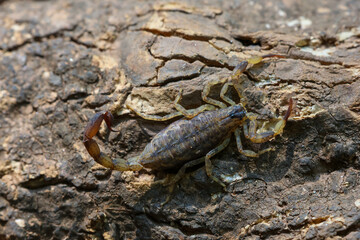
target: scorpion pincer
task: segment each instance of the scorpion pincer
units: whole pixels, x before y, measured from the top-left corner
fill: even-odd
[[[108,111],[97,113],[89,122],[85,129],[83,137],[83,142],[88,152],[94,159],[98,163],[108,168],[120,171],[137,171],[143,168],[149,168],[155,170],[171,169],[180,167],[178,174],[169,182],[165,185],[170,185],[179,181],[187,168],[193,166],[205,161],[206,172],[209,177],[225,188],[225,184],[212,174],[211,157],[223,150],[229,144],[231,134],[234,133],[236,140],[238,151],[248,157],[258,157],[259,155],[274,149],[268,148],[258,152],[243,149],[240,136],[240,127],[242,127],[246,138],[255,143],[261,143],[269,140],[282,133],[288,119],[292,110],[292,100],[290,97],[289,106],[285,115],[276,124],[272,130],[262,131],[257,131],[257,126],[256,115],[247,112],[242,103],[238,104],[226,96],[229,86],[233,86],[238,93],[241,99],[243,99],[240,88],[235,82],[244,71],[249,63],[255,64],[260,62],[263,58],[274,57],[284,58],[286,56],[278,55],[266,55],[261,57],[254,57],[242,62],[235,68],[233,73],[229,78],[212,81],[205,86],[202,92],[202,100],[207,103],[195,109],[187,110],[179,104],[182,95],[182,91],[180,91],[174,102],[175,108],[179,111],[162,117],[146,115],[138,112],[130,106],[126,106],[145,119],[159,121],[165,121],[178,116],[185,116],[185,118],[174,122],[157,134],[138,157],[127,159],[112,159],[108,156],[100,151],[98,144],[92,139],[98,131],[103,120],[104,120],[110,130],[114,131],[111,127],[113,120],[113,115]],[[220,95],[223,102],[208,97],[211,87],[218,84],[223,84]]]

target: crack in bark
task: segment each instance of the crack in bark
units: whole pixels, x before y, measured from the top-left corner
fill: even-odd
[[[153,8],[141,14],[137,14],[137,17],[143,17],[149,14],[155,13],[166,12],[176,12],[185,14],[190,15],[195,15],[204,17],[210,19],[215,19],[217,15],[218,16],[223,14],[221,13],[223,12],[219,13],[212,12],[214,16],[207,15],[201,14],[201,11],[197,12],[199,13],[189,11],[182,9],[155,9]],[[197,8],[195,7],[195,9],[199,9]]]
[[[200,76],[205,66],[208,67],[217,67],[224,68],[224,67],[230,70],[232,70],[235,68],[225,63],[221,64],[221,63],[215,60],[208,59],[200,55],[199,55],[194,58],[189,57],[185,55],[180,54],[176,54],[174,55],[170,58],[162,57],[158,57],[154,55],[151,51],[152,46],[156,42],[158,35],[156,35],[156,37],[151,42],[147,48],[148,53],[155,59],[162,60],[162,63],[158,66],[156,68],[156,76],[157,74],[156,80],[158,79],[159,71],[162,67],[164,67],[167,62],[173,60],[182,60],[191,64],[196,61],[198,61],[204,64],[199,71],[199,73],[195,73],[187,76],[183,76],[172,78],[167,79],[163,84],[158,84],[161,86],[165,85],[170,82],[173,82],[179,80],[189,80]],[[154,79],[151,79],[147,82],[150,82]]]
[[[191,80],[196,78],[200,76],[201,76],[202,70],[203,70],[205,66],[202,66],[199,71],[199,72],[187,75],[188,76],[182,76],[165,79],[167,80],[165,81],[161,84],[158,85],[162,86],[169,84],[167,83],[174,82],[184,80]]]
[[[284,233],[290,233],[294,231],[304,229],[308,229],[313,225],[318,225],[330,219],[331,221],[331,216],[327,216],[314,218],[309,218],[298,224],[293,226],[289,226],[288,221],[281,221],[282,213],[280,216],[276,216],[275,214],[267,218],[261,219],[257,221],[253,224],[251,224],[251,227],[255,227],[258,224],[262,223],[266,223],[273,219],[278,219],[279,221],[280,222],[284,224],[284,228],[280,229],[269,229],[269,231],[263,232],[259,232],[252,230],[251,231],[246,233],[246,236],[250,236],[253,234],[261,236],[263,238],[267,238],[274,235],[278,235]],[[354,231],[360,226],[360,217],[358,217],[357,220],[348,226],[343,230],[336,232],[341,236],[345,236]],[[343,222],[340,222],[343,226],[345,226]],[[340,221],[333,221],[335,222],[339,222]],[[309,217],[308,214],[307,217]]]
[[[262,46],[261,42],[260,40],[253,37],[240,35],[232,35],[233,38],[242,44],[242,45],[246,47],[249,46]]]
[[[174,54],[171,58],[161,57],[155,57],[156,59],[160,59],[165,61],[176,60],[181,60],[185,61],[189,63],[194,63],[192,62],[198,61],[204,64],[205,66],[210,67],[226,68],[231,71],[235,68],[226,63],[227,62],[222,63],[215,60],[208,59],[200,55],[197,56],[193,58],[187,56],[182,54]]]
[[[217,50],[222,52],[227,55],[227,54],[231,52],[232,50],[227,51],[224,49],[220,47],[219,47],[211,41],[208,41],[209,44]]]
[[[284,44],[280,42],[275,45],[275,46],[270,44],[266,46],[269,46],[271,50],[272,49],[277,46],[289,46],[289,48],[287,52],[287,58],[289,59],[315,61],[313,62],[318,62],[322,65],[330,65],[335,64],[343,66],[346,68],[354,67],[354,65],[352,64],[347,64],[344,62],[338,59],[331,57],[329,57],[317,56],[307,52],[304,52],[295,47],[290,45]],[[232,35],[233,38],[243,44],[245,47],[250,46],[258,46],[262,47],[264,45],[261,39],[255,37],[243,35]]]
[[[222,40],[227,42],[230,43],[232,42],[226,38],[217,36],[211,36],[193,35],[189,35],[182,33],[177,32],[176,28],[168,31],[163,31],[155,29],[143,28],[139,28],[141,29],[136,29],[133,31],[143,31],[151,33],[158,36],[171,37],[175,36],[187,40],[198,41],[202,41],[207,42],[212,39]]]
[[[145,211],[142,213],[137,215],[144,215],[148,218],[155,223],[156,223],[161,226],[167,226],[178,229],[180,232],[186,236],[196,235],[201,234],[213,234],[211,230],[210,229],[206,227],[202,227],[199,229],[195,229],[183,226],[181,223],[181,220],[169,221],[164,221],[165,217],[161,216],[158,217],[150,212]]]
[[[9,47],[1,48],[0,46],[0,50],[3,50],[8,52],[15,51],[23,47],[28,44],[30,44],[36,42],[42,42],[45,40],[47,40],[53,38],[62,38],[66,35],[64,33],[68,31],[70,32],[75,30],[78,25],[79,24],[73,24],[75,25],[69,28],[64,28],[60,29],[55,32],[50,33],[40,36],[34,36],[31,38],[26,40],[19,44]]]
[[[345,64],[344,62],[330,57],[325,57],[313,55],[313,54],[296,49],[294,47],[289,49],[287,58],[298,60],[306,60],[311,61],[318,62],[322,65],[330,65],[335,64],[343,66],[347,68],[352,67],[352,65]]]
[[[20,186],[27,189],[36,190],[45,188],[51,186],[55,186],[60,184],[64,184],[68,186],[69,187],[75,187],[78,189],[82,189],[80,186],[80,188],[75,186],[69,181],[65,179],[58,178],[54,178],[46,179],[46,177],[44,174],[33,179],[29,179],[29,180],[25,182],[22,182],[18,185]]]
[[[183,55],[181,56],[170,58],[155,57],[151,52],[149,48],[149,54],[150,52],[151,56],[157,59],[163,60],[162,64],[156,68],[157,75],[156,80],[158,79],[159,71],[162,67],[164,67],[167,62],[173,60],[182,60],[186,62],[191,64],[196,61],[198,61],[204,64],[199,70],[199,72],[184,76],[175,77],[166,79],[167,80],[162,83],[155,85],[158,86],[164,86],[171,82],[175,82],[181,80],[190,80],[199,77],[205,67],[219,67],[219,65],[215,64],[217,65],[208,64],[205,62],[198,59],[187,58],[187,57]],[[232,68],[229,66],[225,68]],[[150,82],[154,79],[152,79],[148,81]]]
[[[84,46],[87,48],[97,48],[96,44],[91,43],[87,43],[79,40],[73,37],[70,37],[70,41],[76,44]]]

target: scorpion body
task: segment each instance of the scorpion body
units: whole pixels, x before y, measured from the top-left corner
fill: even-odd
[[[240,132],[239,126],[243,127],[245,137],[256,143],[261,143],[271,139],[282,132],[289,117],[292,109],[292,99],[290,99],[289,107],[283,118],[278,121],[273,130],[263,131],[257,132],[257,126],[256,115],[247,112],[242,103],[236,104],[225,95],[229,86],[233,86],[237,91],[241,99],[242,98],[241,89],[234,81],[244,72],[249,62],[255,64],[267,57],[285,57],[280,55],[266,55],[261,57],[256,57],[240,63],[235,69],[233,74],[230,78],[232,82],[227,79],[222,79],[211,82],[205,87],[202,93],[203,100],[208,103],[196,109],[187,110],[180,105],[182,91],[181,90],[174,103],[175,108],[179,111],[162,117],[146,115],[138,112],[130,106],[126,106],[145,119],[151,120],[162,121],[168,120],[172,118],[184,115],[186,119],[181,119],[174,122],[157,134],[138,157],[126,159],[112,159],[108,156],[100,151],[98,144],[92,139],[99,130],[101,122],[104,120],[111,131],[115,131],[111,128],[113,118],[112,114],[107,111],[96,114],[90,121],[85,129],[83,142],[87,150],[96,162],[108,168],[121,171],[133,171],[142,169],[143,167],[157,170],[161,170],[181,167],[178,173],[168,185],[176,183],[185,172],[186,168],[200,163],[205,161],[206,171],[208,176],[221,185],[225,187],[224,183],[212,175],[212,167],[210,158],[225,148],[230,141],[231,133],[235,134],[238,151],[243,154],[249,157],[257,157],[261,154],[274,149],[269,147],[257,153],[250,150],[244,150],[241,143]],[[208,97],[211,87],[218,84],[223,84],[220,96],[227,104]]]
[[[139,161],[144,167],[159,170],[173,168],[184,165],[187,162],[204,156],[216,146],[220,145],[246,118],[246,111],[240,104],[223,109],[204,112],[189,120],[185,119],[180,120],[173,123],[157,134],[145,148],[139,157]]]

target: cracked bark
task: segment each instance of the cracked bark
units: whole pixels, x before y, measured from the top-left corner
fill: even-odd
[[[360,91],[359,74],[359,34],[357,12],[358,2],[350,0],[280,4],[270,1],[265,5],[243,1],[238,7],[237,2],[148,2],[142,5],[135,1],[107,2],[73,1],[0,1],[0,204],[0,239],[86,239],[90,238],[139,239],[248,239],[259,238],[294,239],[339,238],[356,239],[359,235],[360,187],[359,120]],[[124,107],[125,102],[145,113],[162,115],[175,111],[171,104],[179,89],[185,90],[181,104],[188,109],[202,105],[201,92],[206,82],[229,76],[239,61],[254,55],[263,55],[269,53],[288,54],[286,59],[270,59],[250,68],[242,77],[248,111],[256,113],[264,120],[284,114],[290,96],[296,101],[296,106],[282,136],[270,142],[259,145],[244,142],[244,147],[255,150],[274,146],[276,151],[251,160],[239,154],[233,140],[228,148],[212,158],[215,176],[233,178],[227,193],[208,179],[203,166],[192,169],[179,183],[170,202],[165,207],[160,206],[169,192],[163,186],[150,186],[148,183],[161,178],[169,172],[158,173],[147,170],[139,172],[112,172],[96,164],[86,152],[81,142],[81,135],[88,119],[96,112],[110,109],[117,114],[114,127],[120,131],[112,134],[103,129],[96,139],[102,150],[112,156],[128,158],[139,154],[152,137],[169,124],[146,121],[129,113]],[[246,177],[257,176],[252,180],[236,181],[236,174]],[[210,95],[218,99],[219,86]],[[305,14],[310,4],[314,10],[312,15]],[[336,24],[326,16],[340,19]],[[342,31],[347,34],[345,39],[340,39]],[[311,20],[313,25],[303,25]],[[297,16],[308,16],[305,20]]]

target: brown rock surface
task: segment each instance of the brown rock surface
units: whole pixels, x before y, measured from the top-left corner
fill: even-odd
[[[360,36],[359,2],[354,0],[306,1],[289,0],[275,1],[171,1],[70,1],[0,1],[0,239],[359,239],[360,235]],[[244,143],[246,148],[257,150],[271,146],[277,149],[254,160],[238,154],[234,141],[222,152],[213,157],[214,174],[228,183],[227,192],[207,177],[203,165],[193,169],[179,182],[169,203],[161,207],[168,194],[167,188],[149,183],[166,175],[145,170],[138,172],[122,172],[110,171],[95,163],[82,145],[82,133],[89,118],[96,112],[107,108],[117,112],[115,127],[121,132],[109,133],[103,129],[96,139],[102,150],[113,157],[119,156],[127,158],[138,155],[154,135],[169,124],[143,120],[124,108],[126,102],[143,113],[163,115],[175,111],[171,103],[180,89],[184,89],[183,107],[192,108],[202,105],[201,92],[206,82],[228,76],[240,60],[269,53],[288,54],[286,59],[269,59],[249,69],[243,76],[248,111],[258,113],[263,120],[285,114],[290,96],[295,100],[296,106],[282,136],[263,144]],[[215,88],[211,95],[218,96],[220,88]]]

